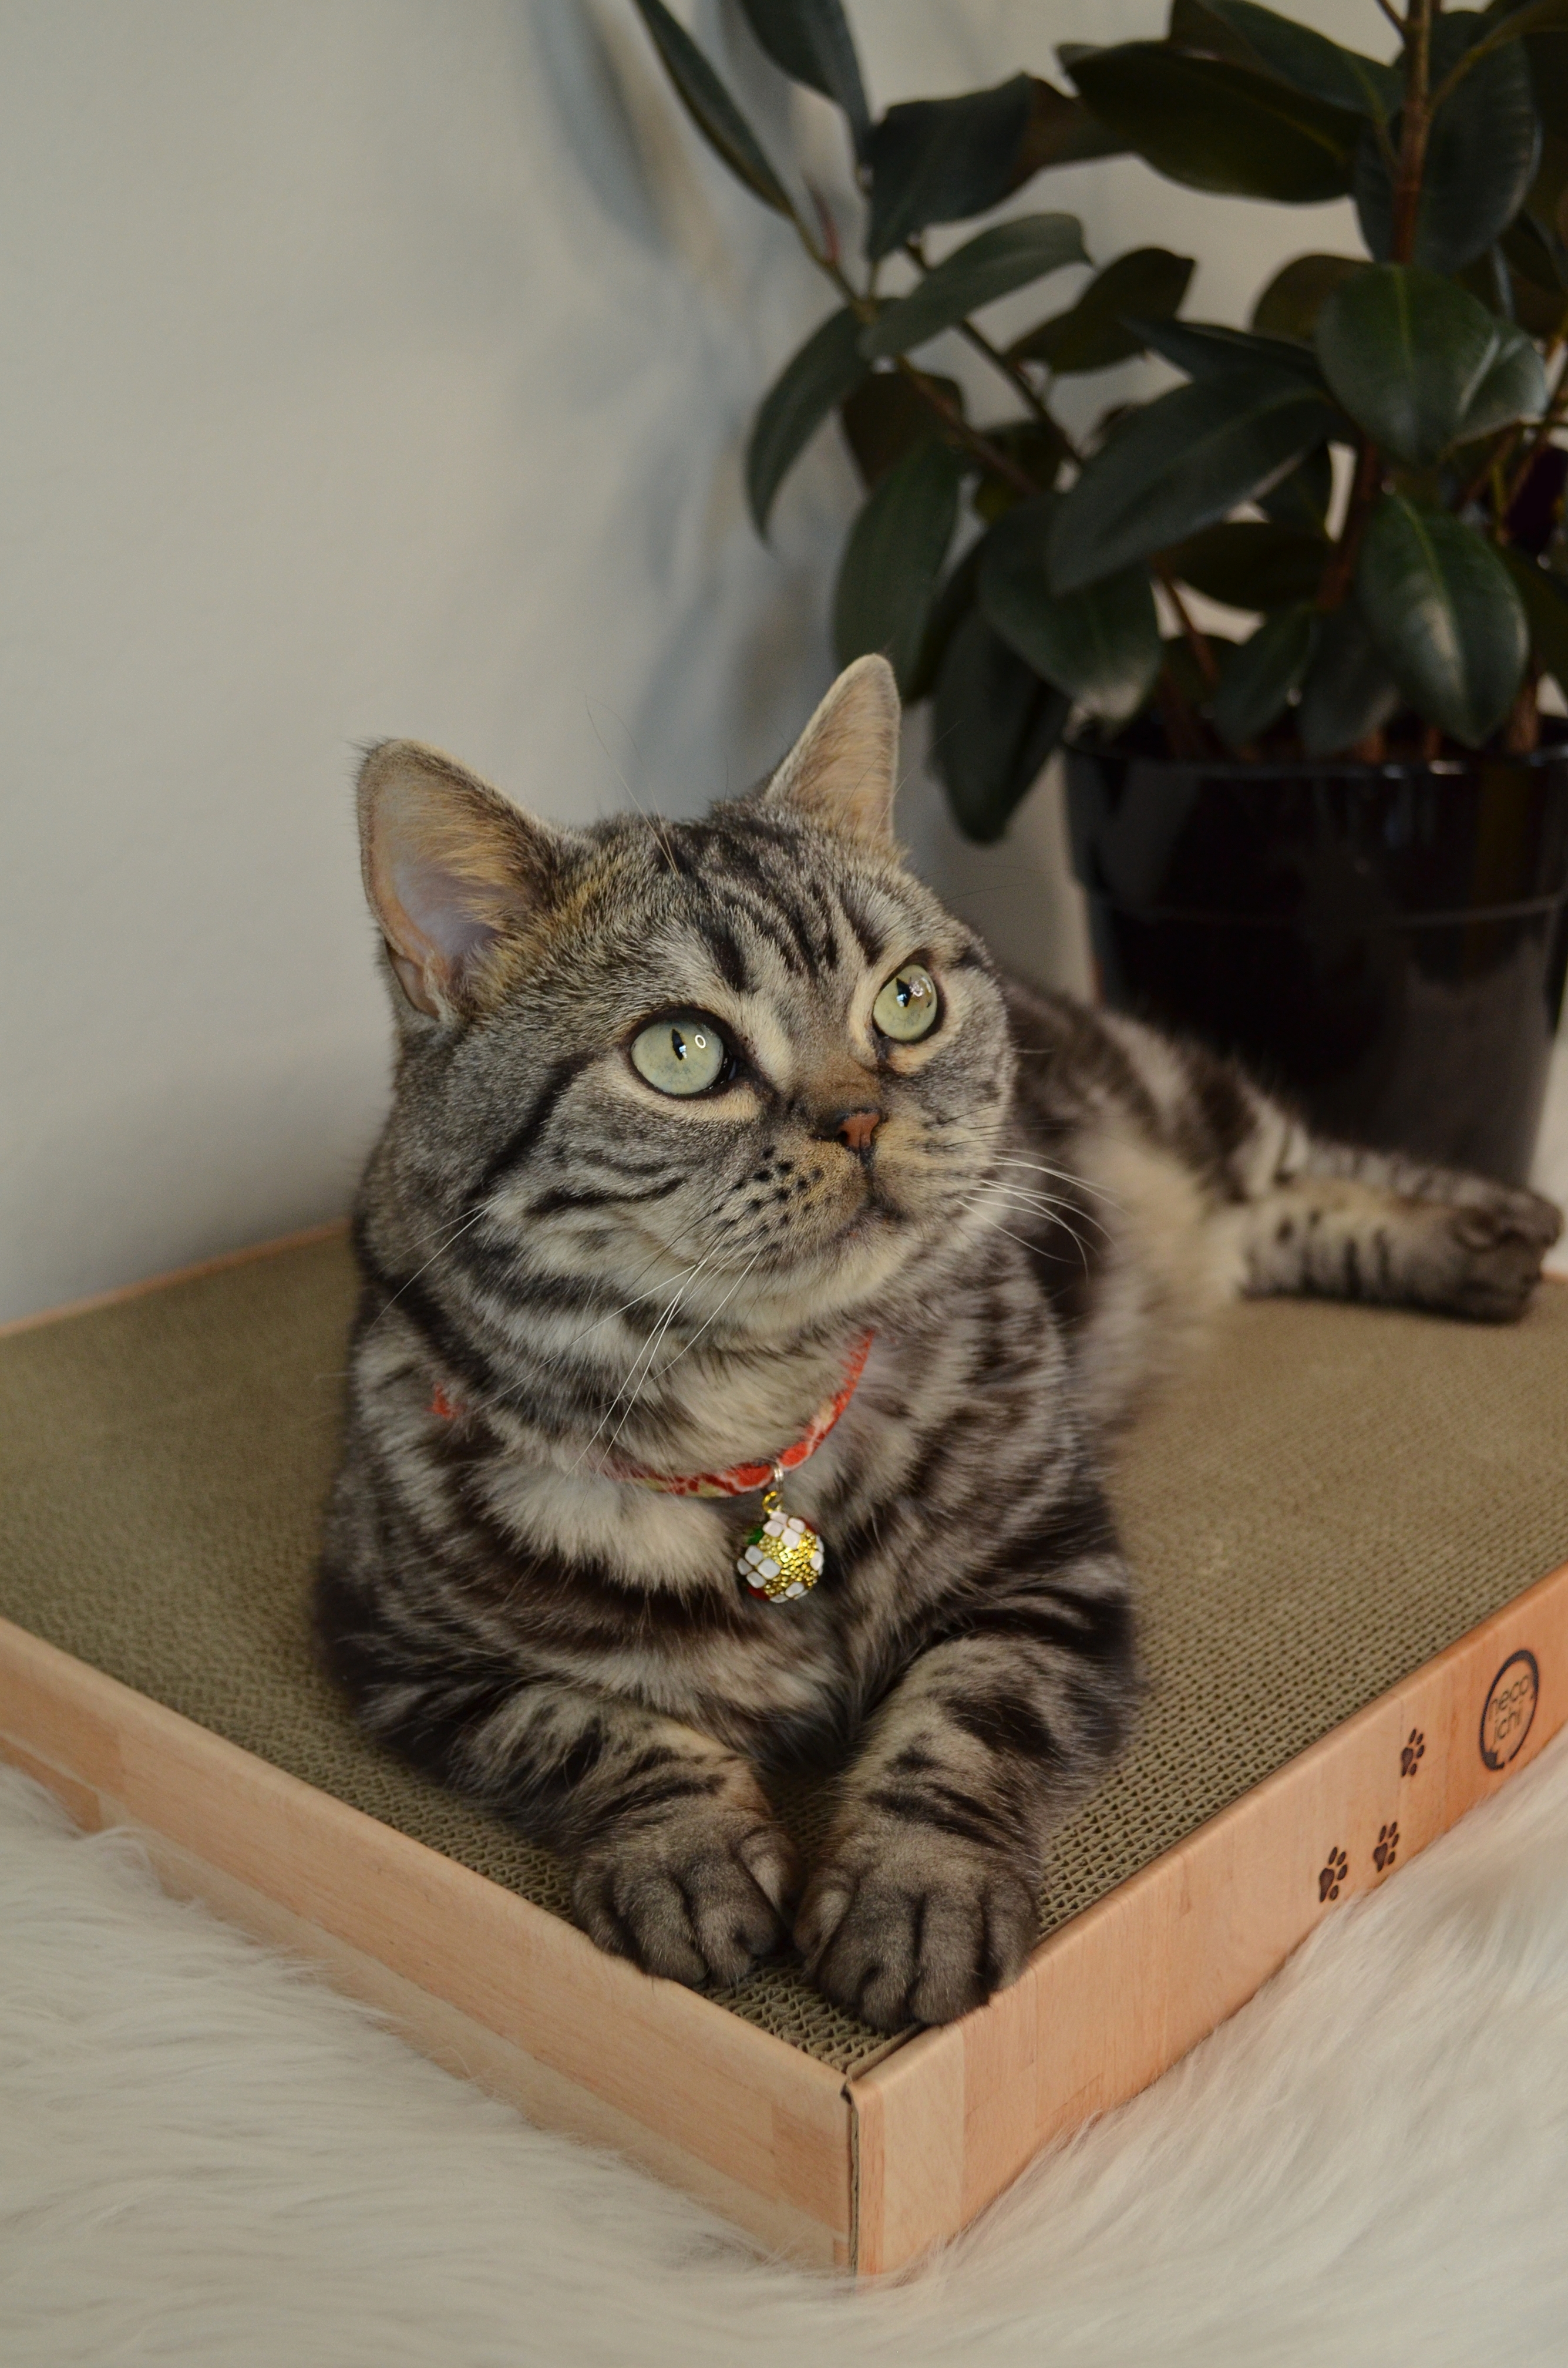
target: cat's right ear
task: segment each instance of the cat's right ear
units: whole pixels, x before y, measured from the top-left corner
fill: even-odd
[[[442,1021],[471,1016],[496,998],[509,974],[508,956],[551,901],[559,873],[562,836],[521,813],[490,786],[436,750],[407,741],[392,741],[370,750],[359,775],[358,794],[363,874],[368,899],[385,939],[390,963],[410,1004]]]

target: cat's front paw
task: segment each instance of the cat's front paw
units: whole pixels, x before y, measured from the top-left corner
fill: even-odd
[[[1482,1321],[1508,1322],[1520,1317],[1540,1276],[1542,1261],[1562,1231],[1562,1216],[1552,1203],[1537,1193],[1498,1187],[1494,1198],[1453,1209],[1449,1225],[1455,1267],[1446,1304],[1457,1315]]]
[[[601,1949],[630,1958],[645,1971],[695,1987],[733,1985],[781,1944],[787,1932],[789,1907],[798,1886],[798,1865],[792,1846],[780,1827],[730,1802],[705,1802],[676,1818],[612,1833],[579,1861],[574,1881],[574,1908],[579,1922]]]
[[[812,1978],[831,2000],[881,2031],[954,2020],[1013,1981],[1022,1970],[1037,1930],[1032,1887],[995,1854],[927,1827],[880,1821],[835,1839],[810,1881],[794,1929]]]

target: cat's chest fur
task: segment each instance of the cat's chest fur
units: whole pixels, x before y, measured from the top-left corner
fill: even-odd
[[[383,1431],[396,1414],[432,1545],[421,1579],[437,1611],[504,1644],[540,1677],[610,1691],[703,1727],[770,1761],[834,1758],[881,1694],[956,1572],[924,1554],[901,1565],[896,1541],[899,1499],[915,1479],[928,1496],[958,1412],[953,1396],[966,1369],[965,1344],[990,1358],[997,1347],[962,1295],[950,1308],[957,1354],[940,1360],[920,1326],[876,1338],[848,1408],[819,1449],[784,1479],[785,1504],[820,1529],[827,1553],[824,1578],[806,1598],[784,1604],[760,1600],[741,1584],[737,1559],[759,1512],[756,1491],[728,1498],[679,1497],[531,1452],[494,1425],[433,1418],[423,1376],[391,1360],[375,1416]],[[814,1361],[763,1411],[775,1421],[794,1421],[822,1376]],[[1044,1423],[1047,1405],[1036,1391],[1028,1428]],[[742,1420],[724,1439],[758,1446]]]

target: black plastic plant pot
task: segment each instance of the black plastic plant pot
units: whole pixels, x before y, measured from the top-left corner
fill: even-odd
[[[1522,1182],[1533,1154],[1568,964],[1568,727],[1554,723],[1534,755],[1404,763],[1176,761],[1128,745],[1071,747],[1065,763],[1074,871],[1087,894],[1093,950],[1104,1001],[1240,1055],[1261,1080],[1284,1092],[1322,1133]]]

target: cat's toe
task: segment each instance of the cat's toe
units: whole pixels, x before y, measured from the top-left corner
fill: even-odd
[[[573,1903],[579,1922],[602,1949],[633,1959],[644,1971],[695,1987],[731,1987],[780,1946],[786,1935],[788,1907],[796,1885],[796,1861],[789,1839],[778,1827],[719,1814],[643,1832],[621,1833],[578,1865]]]
[[[1521,1316],[1540,1277],[1543,1259],[1562,1232],[1562,1217],[1552,1202],[1531,1191],[1499,1191],[1495,1200],[1453,1210],[1449,1234],[1458,1257],[1448,1303],[1454,1313],[1479,1321],[1509,1322]]]
[[[1030,1887],[992,1854],[925,1836],[913,1843],[903,1832],[881,1843],[869,1838],[832,1851],[809,1884],[794,1930],[813,1980],[830,1999],[879,2030],[895,2031],[915,2023],[944,2023],[975,2008],[1021,1973],[1035,1932],[1035,1907]]]

